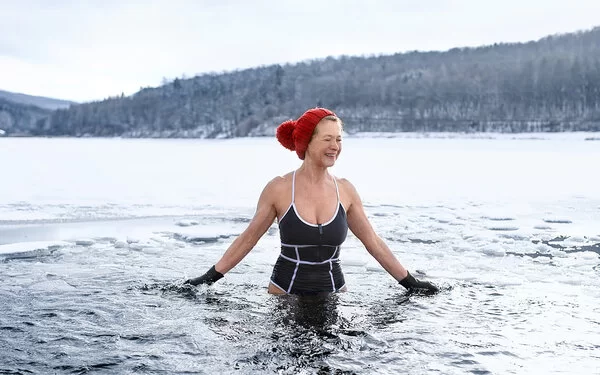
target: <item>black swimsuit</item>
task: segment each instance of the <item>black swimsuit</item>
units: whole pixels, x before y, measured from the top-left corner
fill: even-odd
[[[338,200],[338,205],[336,211],[330,220],[322,224],[312,224],[301,218],[296,209],[294,201],[295,189],[295,172],[294,170],[292,184],[292,200],[288,209],[279,221],[279,226],[281,242],[281,253],[274,267],[270,282],[288,294],[306,294],[322,292],[336,292],[346,285],[339,261],[340,247],[346,238],[348,229],[345,209],[339,199],[339,191],[337,183],[334,178]]]

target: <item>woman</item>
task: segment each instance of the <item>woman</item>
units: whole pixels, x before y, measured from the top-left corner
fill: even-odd
[[[331,111],[324,108],[315,108],[307,111],[298,119],[284,122],[277,128],[276,135],[281,145],[295,152],[303,162],[298,170],[275,178],[268,183],[260,195],[255,215],[246,230],[234,240],[220,260],[205,275],[185,281],[193,285],[213,283],[238,264],[251,250],[276,219],[278,220],[281,240],[281,253],[274,267],[268,290],[271,294],[314,294],[329,292],[345,291],[346,287],[339,260],[340,247],[350,229],[386,271],[408,290],[429,293],[436,293],[439,289],[430,282],[417,280],[404,268],[381,238],[375,233],[368,219],[357,191],[348,180],[332,176],[328,169],[334,165],[342,150],[342,121]]]

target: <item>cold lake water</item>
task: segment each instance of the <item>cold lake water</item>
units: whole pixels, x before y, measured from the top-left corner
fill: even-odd
[[[266,291],[273,265],[279,253],[279,236],[276,223],[238,266],[213,286],[183,287],[184,279],[201,275],[214,263],[251,219],[260,192],[269,179],[297,168],[301,161],[270,137],[221,140],[189,140],[0,138],[0,374],[80,374],[84,373],[217,374],[600,374],[600,142],[593,134],[569,133],[565,134],[449,134],[355,135],[344,138],[343,151],[332,173],[347,178],[358,188],[373,226],[411,273],[438,284],[443,290],[435,296],[409,295],[382,269],[350,233],[340,256],[349,292],[323,297],[270,296]]]

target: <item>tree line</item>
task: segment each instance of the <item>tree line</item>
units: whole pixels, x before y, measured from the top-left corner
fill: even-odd
[[[383,56],[356,57],[348,56],[334,57],[291,64],[266,66],[230,72],[205,74],[190,78],[177,78],[157,88],[143,88],[133,95],[112,97],[101,101],[81,104],[54,111],[38,120],[28,131],[34,135],[164,137],[234,137],[273,134],[274,127],[286,119],[297,117],[309,107],[324,106],[332,109],[343,119],[347,132],[390,131],[524,132],[543,131],[600,131],[600,26],[591,30],[552,36],[526,43],[504,43],[474,48],[456,48],[442,52],[412,52]]]
[[[4,133],[8,135],[30,135],[38,130],[39,120],[45,120],[51,115],[51,110],[42,108],[32,105],[17,103],[0,97],[0,131],[1,129],[0,136]]]

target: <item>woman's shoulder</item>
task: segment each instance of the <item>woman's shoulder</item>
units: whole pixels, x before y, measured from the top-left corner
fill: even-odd
[[[348,214],[352,211],[355,204],[360,202],[360,197],[356,189],[352,183],[346,178],[334,176],[339,190],[339,196],[345,210]]]
[[[340,188],[350,189],[354,190],[355,188],[353,184],[346,178],[337,176],[334,176],[335,179],[337,183]]]
[[[276,176],[269,181],[266,186],[265,189],[269,190],[276,193],[277,192],[282,190],[288,188],[291,183],[292,176],[292,172],[290,172],[283,175],[280,175]]]
[[[342,177],[334,176],[340,190],[348,195],[348,196],[353,197],[357,195],[358,194],[356,189],[354,185],[346,178]]]

